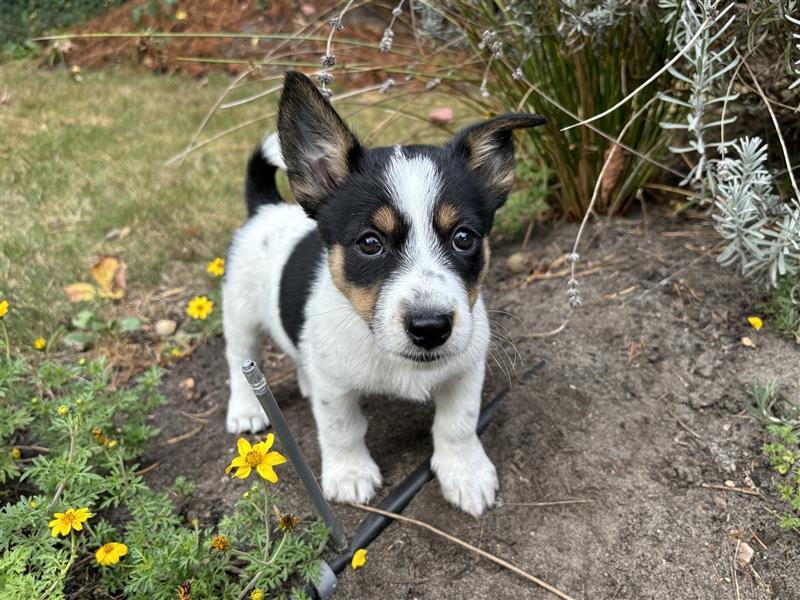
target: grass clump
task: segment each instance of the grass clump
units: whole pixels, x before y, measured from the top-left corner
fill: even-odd
[[[754,382],[750,389],[751,400],[747,407],[749,414],[756,420],[766,426],[768,440],[762,445],[762,450],[777,478],[776,486],[779,498],[787,505],[780,518],[780,526],[785,529],[800,530],[800,405],[793,403],[781,394],[779,387],[775,382]]]
[[[130,389],[109,391],[110,372],[103,361],[83,361],[73,364],[44,361],[34,368],[21,359],[0,362],[0,479],[4,489],[0,511],[0,597],[9,600],[64,597],[65,592],[82,597],[98,593],[123,594],[128,598],[173,599],[181,586],[200,598],[236,598],[248,584],[278,593],[285,585],[300,585],[318,573],[318,558],[327,539],[327,531],[321,522],[303,526],[294,519],[270,520],[278,501],[266,484],[249,489],[217,526],[189,521],[177,510],[190,497],[193,486],[180,477],[168,491],[153,491],[141,477],[135,461],[156,432],[148,423],[147,416],[164,399],[156,392],[161,372],[151,368]]]

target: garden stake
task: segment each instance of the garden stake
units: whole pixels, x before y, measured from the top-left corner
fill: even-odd
[[[321,560],[322,574],[317,584],[306,588],[306,593],[317,600],[327,600],[333,596],[337,588],[337,575],[345,569],[358,549],[365,548],[383,532],[393,519],[383,515],[372,513],[365,517],[356,529],[348,550],[329,563]],[[376,507],[390,513],[400,513],[410,502],[426,483],[432,479],[431,457],[429,457],[394,488]],[[482,409],[476,430],[479,435],[485,430],[497,410],[504,400],[508,390],[503,390],[487,405]]]
[[[291,431],[272,393],[262,372],[253,360],[245,360],[242,364],[242,372],[268,417],[275,433],[295,468],[309,496],[317,511],[331,532],[335,548],[340,551],[347,547],[347,540],[327,501],[324,497],[319,485]]]

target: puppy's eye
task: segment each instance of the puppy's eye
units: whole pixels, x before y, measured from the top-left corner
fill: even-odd
[[[462,227],[457,229],[453,234],[452,243],[453,246],[456,251],[462,253],[469,253],[475,250],[478,242],[478,238],[476,234],[470,230]]]
[[[357,242],[357,249],[363,254],[367,256],[377,256],[383,252],[383,243],[377,234],[370,232],[360,236]]]

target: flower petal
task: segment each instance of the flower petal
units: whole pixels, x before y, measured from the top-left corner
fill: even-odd
[[[234,476],[240,479],[246,479],[250,475],[252,468],[248,465],[243,466],[238,468]]]
[[[286,462],[286,458],[283,455],[276,451],[272,451],[267,454],[262,462],[262,463],[266,463],[272,466],[283,464]]]
[[[274,470],[271,466],[262,462],[257,467],[258,474],[264,479],[272,483],[277,483],[278,479],[277,475]]]
[[[270,433],[268,433],[265,441],[266,449],[264,450],[269,450],[272,446],[274,442],[274,435],[271,431]]]
[[[247,439],[243,438],[239,438],[237,442],[237,449],[239,453],[242,457],[246,456],[250,451],[252,447],[250,443]]]

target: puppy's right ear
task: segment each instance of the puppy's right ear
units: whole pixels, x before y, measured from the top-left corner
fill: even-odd
[[[311,218],[315,217],[321,205],[337,185],[350,174],[361,154],[361,147],[357,139],[334,109],[309,78],[297,71],[287,71],[285,78],[278,113],[278,132],[284,160],[287,166],[287,174],[296,200]]]

